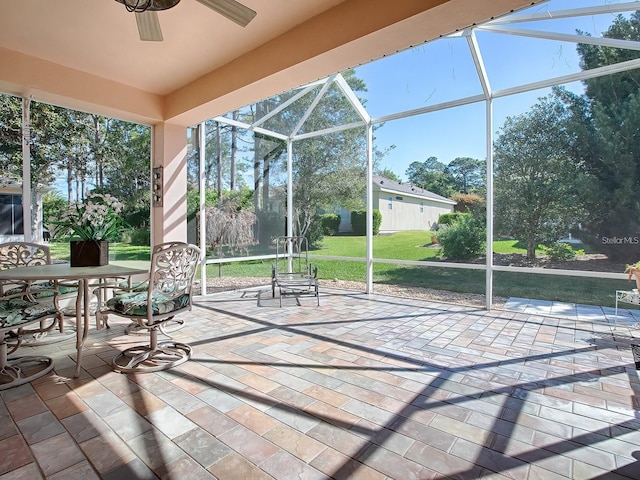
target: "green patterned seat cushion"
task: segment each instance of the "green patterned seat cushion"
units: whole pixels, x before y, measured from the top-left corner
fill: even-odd
[[[140,281],[132,282],[130,286],[128,281],[124,281],[118,284],[119,289],[127,290],[133,292],[148,292],[148,281]]]
[[[147,305],[148,293],[146,292],[131,292],[115,296],[107,301],[106,304],[109,310],[126,315],[141,316],[147,316]],[[189,295],[183,294],[176,297],[170,297],[160,292],[154,292],[152,296],[152,315],[167,314],[181,309],[189,305]]]
[[[21,298],[14,298],[6,300],[0,300],[0,328],[17,327],[48,316],[52,316],[58,313],[55,307],[51,304],[44,304],[28,301]]]
[[[54,293],[52,289],[55,289],[54,282],[50,281],[40,282],[29,285],[29,293],[35,298],[41,298],[52,297]],[[59,284],[58,289],[59,293],[63,295],[69,293],[73,293],[77,292],[78,288],[77,286]],[[24,287],[14,287],[5,292],[6,295],[12,295],[24,292]]]

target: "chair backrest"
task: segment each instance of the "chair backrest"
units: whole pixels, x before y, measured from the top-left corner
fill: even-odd
[[[308,273],[309,268],[308,251],[308,243],[306,237],[300,236],[282,236],[276,238],[276,273]]]
[[[191,309],[191,291],[201,254],[200,248],[195,245],[181,242],[168,242],[154,246],[152,254],[148,295],[148,305],[152,305],[152,296],[159,294],[169,299],[174,299],[182,306],[180,310]]]
[[[50,248],[47,246],[35,243],[25,242],[8,242],[0,244],[0,270],[4,270],[13,268],[49,264],[51,263]]]

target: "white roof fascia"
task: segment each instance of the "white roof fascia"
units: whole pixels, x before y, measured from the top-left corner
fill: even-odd
[[[378,184],[374,183],[374,187],[381,192],[387,193],[391,193],[395,195],[417,198],[441,203],[445,203],[454,205],[458,203],[456,201],[439,196],[441,198],[435,198],[422,194],[415,192],[411,193],[395,189],[382,187]],[[434,195],[438,195],[431,192]]]

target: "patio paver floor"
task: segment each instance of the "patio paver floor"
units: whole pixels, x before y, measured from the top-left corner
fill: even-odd
[[[630,346],[640,332],[593,317],[587,322],[569,316],[583,309],[569,305],[540,305],[534,312],[487,311],[473,307],[323,288],[318,308],[313,297],[285,298],[282,308],[267,288],[198,297],[193,311],[185,316],[186,326],[171,336],[194,346],[192,360],[170,371],[126,376],[112,372],[108,362],[116,351],[146,340],[143,336],[124,335],[125,319],[110,318],[111,330],[92,331],[86,346],[84,368],[80,379],[66,379],[73,372],[74,342],[23,348],[55,357],[55,375],[0,393],[0,444],[5,454],[0,463],[0,479],[237,479],[342,478],[365,479],[500,478],[640,478],[639,379]]]

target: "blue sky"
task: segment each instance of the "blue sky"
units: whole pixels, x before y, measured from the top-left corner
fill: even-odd
[[[393,113],[435,104],[482,93],[465,38],[448,38],[438,40],[356,68],[356,75],[365,81],[368,91],[365,95],[367,112],[374,118]],[[469,157],[481,159],[486,158],[485,103],[480,103],[389,122],[375,131],[377,149],[384,150],[395,144],[395,148],[383,159],[381,166],[392,170],[406,181],[406,168],[414,161],[423,161],[433,155],[445,164],[458,157]],[[575,44],[478,31],[477,38],[486,67],[492,90],[496,90],[580,71]],[[575,34],[576,28],[598,37],[608,28],[617,14],[540,21],[513,26]],[[526,112],[539,98],[548,94],[551,90],[545,89],[494,100],[494,136],[503,124],[506,117]],[[531,8],[526,12],[551,11],[619,3],[624,1],[600,0],[554,0]],[[582,93],[582,83],[577,82],[564,86],[573,91]]]

